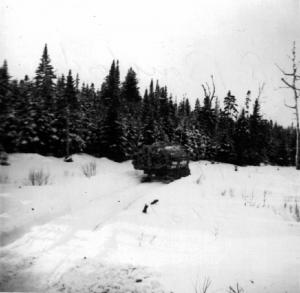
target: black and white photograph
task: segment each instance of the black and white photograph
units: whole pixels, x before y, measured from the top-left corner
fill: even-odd
[[[300,23],[300,0],[7,0],[0,0],[0,292],[83,293],[300,293]]]

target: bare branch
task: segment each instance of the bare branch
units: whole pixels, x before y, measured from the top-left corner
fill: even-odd
[[[296,109],[296,106],[291,106],[287,104],[285,100],[284,101],[284,105],[289,108],[294,109]]]
[[[284,75],[289,76],[293,76],[293,73],[287,73],[280,67],[275,63],[275,65]]]
[[[265,82],[263,82],[263,83],[259,85],[258,92],[257,100],[258,98],[259,100],[263,92],[265,86]]]
[[[207,92],[208,90],[208,95],[210,98],[211,94],[210,87],[208,83],[206,81]]]
[[[290,84],[283,78],[280,79],[290,88],[295,89],[293,90],[298,90],[299,92],[300,89],[296,88],[294,85]]]
[[[212,74],[211,77],[213,89],[212,94],[211,101],[212,103],[212,101],[215,96],[215,84],[214,79]]]
[[[204,85],[203,83],[202,86],[204,93],[205,97],[209,100],[210,106],[212,103],[214,98],[216,98],[215,94],[216,88],[215,90],[215,85],[213,77],[213,75],[211,75],[212,84],[212,88],[207,81]]]
[[[209,96],[207,94],[207,92],[205,86],[202,84],[202,86],[204,93],[205,97]]]

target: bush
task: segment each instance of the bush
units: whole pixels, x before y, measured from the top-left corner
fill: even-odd
[[[135,154],[132,162],[135,169],[143,170],[147,177],[147,179],[151,179],[153,177],[160,180],[165,180],[170,181],[178,179],[182,177],[190,175],[189,164],[189,159],[187,154],[181,146],[177,145],[166,145],[162,143],[156,143],[152,145],[145,145]]]
[[[8,160],[8,156],[6,152],[2,151],[0,151],[0,165],[4,166],[8,166],[9,165]]]
[[[31,170],[28,175],[28,180],[30,184],[34,186],[39,185],[37,186],[46,185],[49,183],[49,179],[50,175],[49,173],[45,173],[43,169],[38,169],[40,170]]]
[[[85,176],[89,178],[96,175],[96,170],[97,166],[95,161],[91,161],[93,162],[86,163],[86,164],[81,166],[82,171]]]
[[[300,222],[300,211],[297,201],[295,203],[295,217],[297,222]]]

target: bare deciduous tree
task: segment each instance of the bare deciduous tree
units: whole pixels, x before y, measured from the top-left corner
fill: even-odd
[[[212,89],[210,86],[207,81],[205,84],[202,84],[203,92],[204,90],[204,95],[208,102],[211,107],[214,98],[216,98],[215,91],[216,91],[214,79],[213,75],[211,75],[212,87]]]
[[[277,66],[284,76],[282,79],[281,77],[281,79],[285,86],[282,88],[287,88],[292,90],[293,91],[294,103],[293,105],[288,105],[285,101],[285,106],[289,108],[293,109],[296,117],[296,146],[295,165],[297,170],[300,170],[300,160],[299,156],[300,140],[299,119],[299,105],[298,105],[300,94],[300,87],[297,87],[298,81],[300,81],[300,76],[297,71],[298,71],[298,63],[296,59],[296,45],[293,41],[292,55],[290,58],[292,62],[292,72],[287,72],[282,69],[278,66]]]

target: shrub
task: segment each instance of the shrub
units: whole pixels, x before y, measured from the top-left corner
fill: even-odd
[[[95,161],[91,161],[93,162],[86,163],[86,164],[81,166],[81,169],[84,175],[89,178],[96,175],[96,172],[97,166]]]
[[[43,169],[38,169],[40,170],[31,170],[28,175],[28,180],[30,184],[34,186],[39,185],[37,186],[46,185],[50,182],[49,181],[50,174],[45,172]]]
[[[300,222],[300,212],[299,207],[297,201],[295,203],[295,213],[296,221],[299,222]]]
[[[236,287],[229,286],[228,293],[240,293],[244,292],[243,288],[240,287],[238,283],[237,282]]]
[[[64,162],[73,162],[73,160],[72,156],[67,156],[64,158]]]
[[[2,151],[0,151],[0,165],[4,166],[8,166],[9,164],[8,160],[8,156],[6,152]]]
[[[197,281],[194,288],[195,293],[208,293],[208,290],[212,282],[210,279],[211,278],[205,278],[202,284],[202,285]]]

